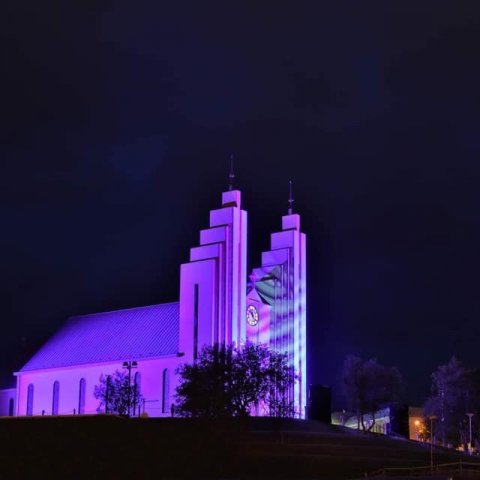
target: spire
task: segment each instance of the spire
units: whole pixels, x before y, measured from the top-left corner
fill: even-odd
[[[231,191],[233,190],[233,185],[235,177],[234,170],[234,156],[232,153],[230,156],[230,166],[229,181],[229,185],[228,190]]]
[[[292,182],[290,179],[289,184],[289,201],[288,199],[289,206],[288,211],[288,215],[292,215],[293,213],[293,205],[294,201],[293,196],[293,191]]]

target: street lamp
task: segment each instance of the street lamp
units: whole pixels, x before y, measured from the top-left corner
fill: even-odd
[[[433,415],[429,417],[430,423],[430,462],[431,470],[433,473],[433,420],[437,420],[437,416]]]
[[[415,423],[416,429],[416,440],[419,441],[419,430],[420,422],[419,420],[415,420],[414,425]]]
[[[468,447],[469,453],[471,456],[472,452],[472,418],[474,415],[474,413],[466,413],[466,414],[469,418],[469,440]]]
[[[110,393],[110,375],[107,375],[106,378],[105,400],[105,413],[108,414],[108,407],[110,399],[109,395]]]
[[[128,416],[130,416],[131,406],[131,370],[138,367],[138,365],[136,361],[125,361],[122,366],[128,370]]]

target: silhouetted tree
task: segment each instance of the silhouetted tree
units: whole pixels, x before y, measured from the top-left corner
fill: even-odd
[[[436,371],[432,373],[432,394],[425,403],[425,417],[435,416],[434,427],[435,436],[445,445],[450,444],[457,445],[461,444],[466,445],[469,441],[469,420],[465,413],[472,413],[476,414],[473,419],[473,432],[478,420],[478,405],[480,400],[478,372],[467,369],[457,358],[452,357],[447,364],[438,366]]]
[[[356,413],[359,427],[366,431],[372,430],[375,424],[375,414],[378,410],[387,406],[398,399],[401,386],[401,376],[398,370],[394,367],[387,367],[380,364],[374,359],[365,360],[352,355],[350,355],[345,358],[342,375],[342,381],[344,394],[349,404],[349,408]],[[371,414],[372,418],[372,422],[368,427],[365,423],[364,418],[366,414]]]
[[[295,373],[293,367],[288,361],[288,355],[276,352],[269,352],[269,363],[266,371],[268,390],[264,401],[269,415],[275,417],[291,418],[298,414],[303,412],[295,412],[293,398],[293,387],[298,377]]]
[[[133,382],[129,385],[129,378],[127,373],[122,371],[117,370],[111,375],[106,375],[102,374],[99,379],[99,384],[94,387],[94,397],[100,401],[97,411],[107,413],[111,413],[121,415],[135,414],[133,406],[140,405],[143,398],[138,385]]]
[[[258,408],[266,408],[268,413],[277,416],[293,416],[293,408],[289,408],[288,391],[292,388],[296,378],[287,361],[287,356],[270,351],[265,345],[247,343],[241,347],[218,345],[204,347],[200,353],[196,363],[182,365],[178,370],[180,382],[176,390],[176,400],[175,411],[176,415],[190,417],[214,417],[247,416]]]

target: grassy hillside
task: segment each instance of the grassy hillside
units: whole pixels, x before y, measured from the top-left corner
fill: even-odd
[[[111,416],[0,418],[0,478],[100,479],[121,478],[144,479],[157,478],[310,478],[343,479],[364,477],[364,473],[385,467],[428,465],[430,461],[429,447],[405,440],[393,439],[374,434],[366,434],[314,422],[292,421],[276,421],[272,419],[250,419],[246,422],[206,422],[181,419],[125,419]],[[455,461],[466,457],[452,452],[435,450],[435,461],[441,463]]]

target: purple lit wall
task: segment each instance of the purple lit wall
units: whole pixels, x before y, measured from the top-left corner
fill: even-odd
[[[180,350],[188,361],[194,360],[195,352],[199,352],[204,345],[211,345],[215,343],[234,344],[239,345],[246,337],[245,325],[247,213],[241,209],[241,193],[237,191],[229,191],[222,194],[222,208],[210,212],[210,228],[200,231],[200,246],[192,248],[190,252],[190,261],[181,266],[180,285]]]
[[[17,415],[24,417],[27,413],[27,391],[30,384],[34,385],[33,394],[33,415],[52,415],[53,386],[56,381],[59,385],[58,408],[58,415],[71,415],[79,413],[80,401],[80,380],[85,379],[85,395],[84,414],[90,414],[105,413],[98,410],[99,401],[94,398],[94,388],[99,382],[100,375],[112,374],[117,370],[122,370],[122,362],[105,363],[84,365],[66,368],[56,368],[27,372],[18,376],[18,396]],[[138,369],[132,372],[132,383],[134,372],[140,372],[142,380],[141,390],[145,401],[145,411],[151,416],[170,416],[170,411],[163,413],[161,400],[164,393],[163,371],[167,369],[173,378],[174,372],[181,360],[176,356],[138,361]],[[175,386],[170,382],[167,394],[171,401]]]
[[[51,415],[53,411],[53,390],[55,382],[59,384],[58,403],[58,415],[78,414],[82,407],[80,392],[82,378],[85,382],[84,414],[96,414],[99,402],[93,395],[95,385],[99,384],[100,375],[108,375],[122,369],[123,361],[134,361],[138,362],[138,368],[132,371],[132,378],[135,373],[140,372],[142,380],[141,392],[145,399],[145,410],[150,416],[169,416],[171,411],[163,412],[161,406],[164,395],[168,397],[168,405],[172,402],[176,384],[174,372],[182,361],[178,354],[178,343],[179,303],[165,304],[73,317],[43,346],[17,374],[17,415],[26,416],[31,403],[31,415]],[[170,373],[169,391],[165,392],[163,377],[165,369]],[[31,398],[30,403],[28,393],[30,384]]]
[[[305,418],[306,406],[307,399],[306,394],[307,381],[306,374],[306,235],[300,231],[300,217],[297,213],[282,217],[282,231],[271,234],[271,250],[262,253],[262,266],[253,270],[251,277],[254,289],[263,302],[271,307],[268,323],[270,346],[274,350],[288,354],[289,359],[299,378],[291,393],[297,415],[301,418]],[[254,327],[248,328],[248,337],[253,340],[257,337],[266,338],[267,336],[263,330],[266,326],[263,319]],[[251,290],[249,297],[254,305],[255,299]],[[266,310],[264,306],[260,313],[265,315]]]
[[[257,323],[253,322],[249,324],[248,317],[246,324],[246,337],[248,341],[253,343],[270,345],[271,339],[270,337],[271,325],[270,326],[272,311],[272,307],[264,302],[259,295],[256,289],[252,288],[247,296],[247,309],[252,305],[257,313],[258,311],[258,319]]]

